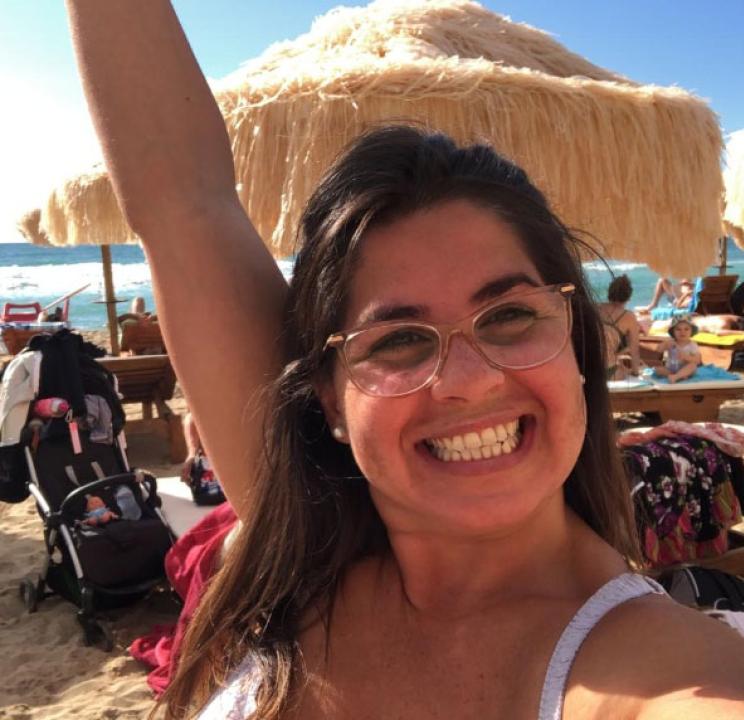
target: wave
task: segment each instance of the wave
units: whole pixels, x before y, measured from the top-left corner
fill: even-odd
[[[103,294],[103,279],[102,264],[98,262],[37,266],[25,266],[13,265],[0,268],[0,297],[7,299],[59,296],[89,282],[91,286],[86,290],[86,294]],[[113,263],[112,270],[114,286],[117,292],[136,292],[150,287],[151,283],[149,268],[146,263],[130,264]]]
[[[91,285],[83,294],[102,296],[104,292],[102,264],[98,261],[70,264],[48,265],[13,265],[0,267],[0,299],[5,301],[37,299],[58,297],[86,283]],[[138,295],[151,293],[151,277],[149,268],[146,262],[131,264],[112,263],[112,271],[114,288],[117,294]],[[292,260],[279,260],[278,264],[284,277],[290,279],[292,271]]]
[[[638,263],[621,261],[608,261],[608,265],[614,273],[618,273],[629,272],[640,269],[648,269],[646,265],[642,263]],[[599,261],[593,261],[589,262],[581,263],[585,271],[596,271],[607,272],[607,266],[603,263]]]

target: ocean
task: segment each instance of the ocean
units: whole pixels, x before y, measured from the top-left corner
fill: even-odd
[[[70,321],[75,328],[90,330],[104,328],[106,324],[105,306],[99,302],[103,296],[103,281],[100,248],[88,246],[68,248],[42,247],[24,243],[0,243],[0,306],[7,302],[40,302],[42,306],[86,283],[91,283],[89,288],[73,298],[70,308]],[[112,246],[113,278],[116,297],[124,301],[117,305],[117,315],[128,311],[131,299],[140,295],[145,299],[147,309],[152,310],[154,306],[149,269],[141,247],[134,245]],[[634,293],[629,305],[644,305],[650,301],[658,275],[642,264],[610,260],[610,266],[616,274],[626,273],[632,282]],[[585,271],[597,297],[604,300],[611,275],[600,262],[585,263]],[[744,253],[730,241],[728,252],[729,273],[737,273],[744,282]],[[283,260],[278,263],[286,278],[291,272],[291,261]],[[712,266],[708,273],[717,273],[719,268]]]

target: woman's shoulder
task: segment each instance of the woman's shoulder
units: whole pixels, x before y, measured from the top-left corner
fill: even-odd
[[[571,674],[566,701],[566,717],[585,717],[580,711],[573,715],[570,708],[615,708],[606,716],[650,718],[682,717],[689,718],[725,717],[744,718],[744,639],[736,631],[696,610],[685,607],[662,595],[648,595],[626,602],[609,613],[588,637],[577,657]],[[618,713],[619,702],[628,706]]]

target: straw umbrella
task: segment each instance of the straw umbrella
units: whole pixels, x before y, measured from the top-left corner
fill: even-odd
[[[698,274],[714,260],[721,229],[721,133],[714,113],[700,100],[678,88],[644,87],[582,59],[541,31],[490,12],[471,0],[378,0],[365,8],[337,8],[315,21],[310,32],[292,41],[278,44],[213,86],[231,138],[241,201],[275,256],[291,254],[300,210],[321,175],[344,145],[368,126],[391,120],[411,120],[448,133],[461,142],[483,139],[524,167],[566,223],[598,237],[605,256],[647,263],[660,273],[679,276]],[[106,179],[102,187],[81,193],[79,211],[60,203],[70,232],[83,223],[99,232],[93,216],[113,234],[126,230],[116,203],[97,204],[113,195]]]
[[[700,100],[678,88],[643,87],[576,56],[540,30],[512,22],[468,0],[380,0],[364,8],[339,8],[316,20],[310,32],[291,42],[277,44],[214,87],[228,124],[243,201],[254,223],[279,254],[290,252],[298,214],[321,173],[343,145],[369,125],[396,118],[411,119],[449,133],[461,141],[485,139],[524,167],[568,225],[589,231],[602,241],[607,256],[645,262],[664,274],[689,275],[700,272],[713,261],[721,231],[721,133],[714,113]]]
[[[39,212],[37,223],[40,232],[27,235],[32,242],[59,246],[100,245],[104,284],[104,298],[102,302],[106,305],[108,327],[112,354],[119,355],[118,329],[116,304],[122,301],[115,298],[110,245],[137,242],[137,238],[123,219],[114,193],[105,170],[98,165],[91,170],[64,181],[51,193],[43,210]]]

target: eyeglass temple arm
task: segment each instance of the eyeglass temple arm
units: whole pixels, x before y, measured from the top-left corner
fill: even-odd
[[[335,348],[344,342],[345,338],[344,334],[337,333],[329,336],[326,341],[324,348],[324,350],[330,348]]]

